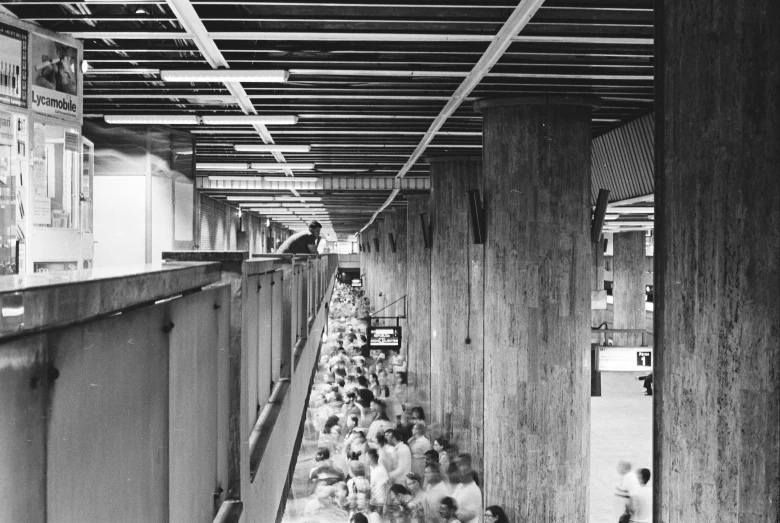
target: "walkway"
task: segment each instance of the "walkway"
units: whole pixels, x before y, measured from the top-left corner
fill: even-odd
[[[644,396],[641,384],[635,379],[638,374],[606,373],[602,375],[602,397],[592,399],[591,466],[590,501],[591,523],[613,523],[617,520],[614,490],[618,480],[616,469],[617,462],[621,459],[629,460],[637,467],[652,468],[652,398]],[[320,436],[314,424],[322,425],[323,411],[330,410],[322,404],[322,396],[330,387],[325,381],[326,367],[321,365],[315,377],[310,401],[315,404],[308,407],[304,434],[296,465],[292,487],[282,523],[346,523],[347,519],[304,516],[305,507],[311,498],[312,487],[309,481],[309,473],[315,465],[315,456]],[[335,349],[338,321],[330,320],[328,331],[330,335],[327,341],[323,344],[320,361],[324,363]],[[347,320],[354,325],[357,332],[363,332],[365,325],[354,319]],[[340,403],[331,403],[331,407],[338,407]]]

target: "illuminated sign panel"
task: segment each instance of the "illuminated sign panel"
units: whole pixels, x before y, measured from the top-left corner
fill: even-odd
[[[392,326],[388,327],[382,326],[368,328],[369,347],[372,349],[385,349],[400,350],[401,346],[401,327],[397,326]]]

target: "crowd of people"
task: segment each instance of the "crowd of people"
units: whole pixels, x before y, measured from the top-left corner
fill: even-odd
[[[295,519],[300,523],[508,523],[504,510],[498,506],[484,506],[478,471],[473,469],[471,456],[441,434],[432,434],[423,408],[414,401],[416,394],[409,388],[404,357],[392,351],[371,350],[367,343],[365,318],[368,314],[368,301],[361,293],[344,284],[337,283],[330,303],[327,340],[323,343],[318,371],[309,400],[309,431],[311,444],[316,436],[315,461],[308,474],[307,498],[302,511]]]

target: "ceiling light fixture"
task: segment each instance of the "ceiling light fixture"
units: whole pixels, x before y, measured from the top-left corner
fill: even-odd
[[[215,70],[163,70],[160,72],[161,80],[169,82],[276,82],[286,82],[289,76],[289,72],[282,70],[243,70],[217,69]]]
[[[199,121],[199,117],[195,115],[104,115],[105,122],[111,124],[138,125],[198,125]]]
[[[233,149],[237,152],[304,152],[302,153],[310,152],[312,146],[308,145],[289,145],[267,144],[236,144]]]
[[[206,170],[237,171],[269,171],[296,170],[312,170],[316,166],[312,163],[196,163],[196,170]]]
[[[294,115],[205,115],[200,118],[203,125],[252,125],[256,124],[267,125],[292,125],[296,124],[298,120],[298,116]]]
[[[159,124],[164,125],[287,125],[295,125],[298,119],[297,115],[206,115],[202,116],[194,115],[105,115],[104,120],[110,124],[117,124],[138,125],[142,124],[149,125]]]
[[[320,178],[312,177],[264,177],[265,182],[288,182],[309,183],[313,183],[317,182]]]

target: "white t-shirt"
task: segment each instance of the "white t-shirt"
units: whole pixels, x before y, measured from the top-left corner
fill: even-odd
[[[370,472],[371,496],[370,504],[376,506],[381,506],[385,504],[387,500],[387,485],[389,481],[389,476],[385,467],[379,464],[377,466],[371,467]]]
[[[453,497],[457,502],[459,518],[463,523],[479,523],[482,515],[482,496],[481,491],[477,485],[473,481],[467,484],[459,483],[453,493]],[[473,518],[467,519],[462,516],[463,511],[475,514]]]
[[[650,523],[652,516],[652,490],[650,485],[641,485],[632,493],[630,507],[631,516],[630,521],[637,523]]]

